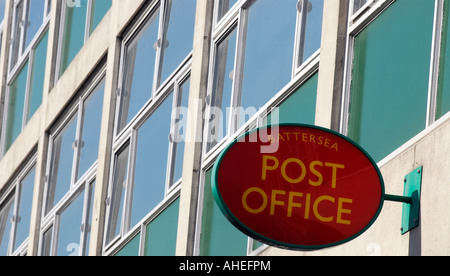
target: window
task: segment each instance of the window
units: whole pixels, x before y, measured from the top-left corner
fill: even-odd
[[[352,10],[352,14],[354,14],[358,12],[366,3],[373,1],[374,0],[353,0],[353,5],[351,6]]]
[[[112,5],[112,0],[68,0],[63,2],[61,16],[61,26],[60,33],[61,39],[59,53],[59,62],[57,62],[57,66],[58,78],[62,75],[75,57],[84,44]]]
[[[107,201],[108,213],[107,229],[105,242],[107,246],[117,239],[126,235],[145,218],[150,215],[150,225],[154,224],[153,220],[155,215],[165,208],[165,204],[177,197],[181,175],[184,150],[184,138],[186,123],[188,94],[189,90],[189,76],[183,76],[174,84],[174,88],[156,100],[154,105],[150,107],[139,116],[140,120],[133,124],[124,137],[123,142],[117,143],[114,159],[112,178]],[[147,235],[149,239],[153,238]]]
[[[424,129],[427,124],[427,104],[430,70],[430,57],[435,5],[434,1],[406,0],[396,0],[373,21],[353,38],[353,69],[351,75],[351,82],[348,111],[348,129],[342,131],[362,146],[378,162]]]
[[[35,156],[30,163],[19,173],[12,182],[12,190],[4,201],[0,198],[0,256],[15,255],[23,255],[26,253],[27,247],[28,236],[30,225],[34,186],[35,174],[35,166],[34,168]]]
[[[443,2],[443,11],[442,32],[439,64],[439,73],[437,90],[436,107],[435,118],[436,120],[442,117],[450,111],[450,70],[449,72],[450,64],[450,38],[449,31],[450,23],[449,19],[450,13],[450,2],[447,0]]]
[[[160,3],[157,0],[155,6],[150,7],[149,12],[144,18],[144,22],[137,31],[124,40],[124,53],[122,65],[122,77],[119,83],[120,105],[117,132],[120,132],[133,118],[144,105],[144,104],[154,97],[162,83],[166,81],[183,62],[192,51],[196,1],[179,1],[165,0]]]
[[[46,6],[50,2],[43,0],[32,1],[28,0],[15,1],[11,39],[11,49],[10,53],[7,92],[3,122],[4,128],[2,132],[2,152],[6,153],[42,102],[45,74],[48,38],[48,29],[49,15]]]
[[[210,83],[208,100],[209,108],[208,140],[207,152],[225,137],[232,134],[249,121],[252,116],[290,82],[316,54],[320,48],[323,5],[323,0],[298,0],[278,1],[270,0],[264,1],[241,1],[242,5],[236,16],[227,16],[227,21],[222,23],[214,33],[215,41],[212,79]],[[230,8],[233,2],[217,0],[216,15],[220,18]]]
[[[42,255],[83,255],[87,253],[90,229],[90,221],[92,208],[93,191],[95,184],[95,177],[99,146],[104,89],[104,70],[91,80],[89,85],[79,99],[76,104],[57,126],[51,130],[49,148],[44,201],[44,218],[41,224],[41,238],[40,251]]]
[[[249,239],[231,225],[218,208],[213,197],[211,186],[212,170],[207,166],[206,171],[204,175],[203,200],[201,207],[201,229],[199,249],[198,255],[242,255],[251,254],[260,247],[262,243]],[[314,124],[315,118],[315,109],[316,103],[318,74],[316,73],[306,80],[289,96],[277,105],[277,122],[282,123],[301,123]],[[272,119],[273,113],[269,113],[262,124],[270,123]],[[233,243],[226,242],[233,239]]]

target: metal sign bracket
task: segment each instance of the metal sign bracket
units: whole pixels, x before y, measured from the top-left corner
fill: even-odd
[[[385,200],[399,202],[403,203],[402,215],[401,234],[405,234],[419,225],[420,213],[420,198],[423,166],[421,166],[405,176],[404,181],[404,192],[403,196],[390,195],[386,194],[385,196]]]

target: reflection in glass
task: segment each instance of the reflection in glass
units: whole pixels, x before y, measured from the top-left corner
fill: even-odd
[[[98,158],[98,152],[101,124],[102,112],[104,89],[104,79],[98,86],[91,96],[88,98],[84,104],[84,116],[82,136],[79,146],[80,155],[79,160],[79,166],[76,180],[84,174],[94,163]]]
[[[5,256],[8,254],[8,250],[9,242],[12,226],[13,209],[14,197],[9,198],[4,205],[0,206],[0,256]]]
[[[233,88],[233,85],[235,66],[234,62],[236,49],[236,29],[234,29],[225,39],[218,44],[215,56],[215,63],[213,84],[210,102],[211,109],[209,121],[209,135],[207,147],[208,151],[217,144],[227,133],[228,120],[227,113],[227,108],[231,106],[231,96]]]
[[[22,131],[23,115],[24,106],[26,90],[27,80],[28,64],[28,60],[12,83],[9,89],[7,116],[6,129],[4,147],[5,153],[9,149],[21,132]]]
[[[173,97],[172,92],[139,129],[136,156],[136,160],[134,178],[134,183],[131,183],[132,194],[131,219],[131,228],[135,225],[164,199],[166,178],[168,150]]]
[[[217,21],[218,21],[226,14],[237,1],[238,0],[218,0],[217,10],[218,8]]]
[[[65,127],[60,134],[59,134],[53,139],[52,150],[49,184],[47,192],[46,213],[48,213],[55,204],[69,191],[71,183],[72,169],[74,149],[74,143],[76,135],[77,116],[73,116],[70,121]]]
[[[183,159],[184,153],[186,132],[187,118],[187,112],[181,112],[187,110],[188,106],[189,91],[190,83],[190,78],[181,85],[179,89],[177,102],[178,112],[174,120],[175,129],[173,135],[173,149],[171,178],[169,184],[172,185],[176,183],[180,179],[182,175]]]
[[[166,8],[166,22],[162,40],[165,43],[158,43],[162,51],[162,69],[160,81],[161,83],[165,81],[168,76],[176,69],[192,50],[193,44],[193,38],[195,21],[196,1],[179,1],[168,0]]]
[[[251,108],[257,110],[261,107],[280,90],[283,86],[287,84],[291,78],[292,70],[292,58],[294,50],[294,45],[297,11],[297,0],[285,0],[283,1],[267,0],[265,1],[257,1],[248,9],[248,24],[246,38],[244,65],[242,77],[242,91],[240,105],[244,110]],[[239,125],[240,126],[246,122],[249,118],[241,118]]]
[[[125,191],[126,182],[128,178],[128,165],[129,145],[127,145],[116,155],[115,160],[114,175],[111,195],[109,199],[108,198],[110,208],[109,209],[109,217],[107,230],[106,237],[106,243],[111,242],[115,237],[119,235],[123,208],[124,203]]]
[[[44,17],[44,12],[45,4],[46,0],[31,0],[29,1],[28,12],[28,24],[26,30],[26,43],[24,49],[28,47],[40,28],[42,26]]]
[[[121,94],[121,108],[119,118],[118,131],[122,130],[125,125],[136,115],[139,110],[151,97],[153,89],[154,66],[156,55],[155,48],[158,38],[159,16],[159,12],[156,11],[142,32],[127,48],[125,65],[124,66],[124,82]]]
[[[25,177],[20,184],[20,195],[18,203],[18,217],[16,220],[16,232],[14,244],[14,249],[21,245],[29,235],[29,231],[31,216],[34,185],[35,175],[35,168],[33,168]]]
[[[60,216],[60,222],[58,236],[57,249],[56,256],[80,256],[80,231],[82,224],[83,209],[84,197],[84,189],[65,210],[63,210]]]

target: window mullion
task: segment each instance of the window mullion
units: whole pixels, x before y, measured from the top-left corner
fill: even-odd
[[[443,25],[444,9],[444,0],[436,0],[435,9],[435,13],[433,27],[433,32],[431,53],[430,72],[428,92],[428,103],[427,110],[426,127],[430,126],[436,120],[437,96],[438,91],[439,71],[440,59],[442,36]]]

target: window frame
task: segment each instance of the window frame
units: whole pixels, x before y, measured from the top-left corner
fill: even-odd
[[[306,27],[301,24],[302,15],[297,8],[295,27],[295,33],[291,66],[292,66],[290,79],[282,89],[278,93],[275,91],[271,99],[246,122],[240,127],[238,122],[239,114],[237,103],[241,94],[242,76],[244,69],[244,62],[243,58],[246,45],[246,32],[248,24],[248,13],[250,8],[257,0],[238,0],[217,23],[218,7],[218,0],[215,3],[212,36],[208,82],[206,101],[207,106],[205,113],[207,117],[204,130],[204,136],[208,141],[211,139],[210,134],[211,123],[209,119],[211,115],[212,107],[211,101],[214,85],[214,72],[216,64],[216,53],[219,45],[232,31],[236,30],[236,52],[234,58],[234,67],[231,96],[231,109],[230,114],[222,114],[230,116],[223,122],[228,124],[226,127],[227,132],[223,136],[214,146],[209,149],[207,143],[204,143],[203,148],[204,156],[212,156],[222,149],[223,145],[238,134],[244,132],[254,125],[258,126],[262,124],[262,118],[269,113],[275,103],[292,91],[286,88],[296,82],[303,81],[306,76],[310,76],[318,66],[318,61],[320,57],[320,46],[313,55],[305,59],[303,63],[299,63],[300,50],[301,36],[300,32]]]
[[[450,118],[450,112],[448,112],[438,119],[436,119],[436,105],[438,90],[439,69],[443,21],[444,11],[443,6],[445,0],[435,0],[433,25],[430,58],[430,67],[427,97],[427,107],[425,119],[425,124],[422,130],[378,162],[379,166],[383,165],[394,157],[405,148],[412,144]],[[380,15],[392,4],[398,0],[368,0],[356,13],[352,15],[352,8],[349,9],[349,20],[348,24],[346,54],[345,58],[343,94],[341,105],[340,125],[339,132],[344,135],[348,135],[349,119],[349,111],[351,95],[351,88],[354,53],[354,42],[359,33],[363,31],[367,25]],[[353,4],[353,0],[349,3]]]
[[[2,122],[2,126],[7,126],[8,118],[8,113],[10,96],[11,86],[27,63],[26,81],[25,86],[23,108],[22,113],[21,132],[28,122],[28,108],[30,103],[32,79],[31,76],[34,65],[34,53],[44,37],[49,32],[50,12],[48,9],[48,5],[51,0],[46,0],[44,9],[43,22],[33,38],[27,48],[23,49],[26,31],[21,27],[17,62],[12,66],[11,60],[12,61],[14,34],[16,26],[14,26],[15,17],[17,16],[16,12],[16,8],[20,3],[24,3],[24,9],[22,13],[22,21],[26,20],[28,16],[27,12],[30,0],[15,0],[13,10],[13,20],[10,40],[11,42],[9,46],[8,70],[5,91],[5,98]],[[5,147],[7,131],[7,127],[2,127],[0,131],[0,159],[6,154],[9,149],[5,151]]]
[[[83,223],[87,223],[87,213],[93,206],[89,206],[89,199],[93,197],[94,191],[90,189],[90,186],[95,184],[98,161],[98,157],[85,172],[76,179],[80,165],[80,151],[78,144],[83,134],[81,130],[83,128],[85,112],[85,105],[95,93],[101,93],[105,94],[107,90],[103,91],[98,90],[105,83],[106,73],[106,64],[88,81],[86,86],[82,89],[82,93],[74,101],[70,109],[60,117],[55,126],[50,129],[48,135],[47,163],[45,170],[44,186],[42,206],[43,206],[41,215],[42,219],[40,228],[39,241],[39,255],[43,255],[45,249],[49,249],[51,257],[56,253],[57,247],[60,216],[66,209],[77,197],[84,189],[85,195],[83,213]],[[72,120],[76,120],[76,126],[75,140],[72,144],[73,157],[71,163],[71,171],[69,188],[60,199],[53,199],[53,204],[47,211],[49,189],[53,164],[54,144],[55,138],[59,137],[69,125]],[[85,229],[79,229],[82,233],[79,255],[83,255],[86,245],[86,236],[90,232]],[[47,231],[51,229],[50,237],[50,248],[45,247],[45,240]],[[100,140],[100,136],[96,139]],[[103,106],[103,100],[101,104]]]
[[[225,40],[232,31],[236,30],[236,52],[234,58],[234,68],[231,98],[226,100],[235,102],[238,96],[235,90],[239,88],[236,80],[243,71],[243,62],[242,57],[245,45],[243,42],[248,22],[246,19],[247,15],[245,10],[253,4],[256,0],[238,0],[223,16],[220,20],[217,20],[218,10],[217,0],[215,2],[212,35],[211,49],[209,58],[210,62],[209,66],[208,83],[206,101],[205,119],[203,134],[201,169],[198,191],[199,197],[197,206],[193,255],[196,256],[200,255],[203,208],[204,200],[205,179],[207,171],[212,168],[220,152],[224,150],[226,145],[247,131],[260,126],[264,125],[264,119],[272,112],[276,119],[277,116],[277,107],[281,103],[301,86],[308,81],[309,78],[318,72],[320,56],[320,48],[315,51],[311,56],[306,58],[302,64],[298,63],[300,51],[299,45],[301,37],[300,32],[302,28],[301,24],[301,16],[297,9],[294,44],[293,45],[291,78],[281,90],[277,92],[245,123],[241,127],[237,127],[236,123],[231,123],[231,117],[227,129],[228,133],[212,147],[208,149],[210,126],[209,118],[212,106],[211,101],[214,82],[214,72],[216,65],[216,52],[221,42]],[[246,255],[251,256],[256,255],[270,247],[264,244],[255,249],[254,244],[257,242],[248,237]]]
[[[179,89],[190,79],[190,69],[191,65],[189,60],[183,67],[171,80],[171,82],[140,110],[138,114],[127,125],[114,140],[111,156],[111,170],[109,176],[109,182],[106,200],[106,214],[103,244],[103,254],[108,255],[119,250],[121,246],[127,242],[139,232],[141,233],[140,242],[140,254],[143,254],[145,242],[145,228],[154,218],[179,197],[181,190],[181,178],[172,183],[175,168],[176,140],[172,139],[175,128],[175,119],[179,115],[176,108],[180,103],[180,93],[187,91]],[[172,96],[171,109],[170,132],[168,136],[167,159],[165,180],[164,187],[164,199],[160,202],[135,225],[131,225],[131,219],[130,214],[133,201],[132,194],[132,189],[136,162],[137,142],[139,134],[139,128],[147,122],[147,121],[160,106],[170,96]],[[120,217],[115,218],[115,227],[120,227],[114,231],[119,233],[113,237],[110,237],[111,208],[113,208],[112,197],[113,197],[117,162],[118,156],[127,148],[128,153],[124,183],[117,185],[122,188],[124,193],[122,196],[124,202],[121,202],[118,207],[118,213]]]
[[[54,74],[55,76],[54,81],[54,85],[58,81],[65,71],[70,65],[72,61],[68,64],[66,69],[62,73],[61,70],[62,70],[61,66],[62,52],[64,48],[63,42],[64,42],[66,18],[66,12],[67,8],[76,8],[76,1],[72,1],[74,6],[75,7],[70,7],[68,2],[72,0],[65,0],[60,2],[61,8],[58,27],[56,27],[58,31],[57,48],[55,63],[55,70]],[[93,14],[92,10],[94,6],[93,3],[96,0],[86,0],[86,13],[84,33],[84,37],[83,46],[92,34],[91,31],[91,25],[92,21],[91,18]],[[93,28],[92,32],[95,30]],[[46,1],[52,1],[48,0]]]
[[[24,166],[20,170],[18,174],[14,176],[10,182],[11,183],[4,193],[0,197],[0,206],[4,206],[2,204],[8,200],[12,200],[12,204],[13,212],[11,231],[7,235],[9,236],[8,243],[7,256],[25,256],[27,253],[29,236],[21,244],[17,245],[16,244],[17,217],[20,213],[19,207],[22,196],[23,188],[23,182],[36,167],[37,154],[33,153]],[[35,183],[35,179],[33,179],[33,184]],[[29,210],[29,211],[31,215],[31,210]]]
[[[182,71],[184,66],[190,62],[192,55],[192,49],[189,53],[167,77],[166,79],[162,79],[164,49],[162,51],[161,42],[167,35],[166,33],[168,24],[167,19],[167,2],[172,0],[157,0],[150,4],[139,17],[133,25],[131,26],[122,40],[119,70],[118,85],[116,90],[117,102],[115,115],[114,132],[115,138],[126,132],[126,128],[133,124],[138,115],[153,101],[171,85],[178,72]],[[157,39],[154,44],[155,52],[150,54],[155,54],[155,62],[153,65],[153,76],[148,76],[152,78],[152,86],[149,97],[146,103],[141,105],[139,111],[135,114],[133,118],[128,118],[128,122],[121,128],[120,124],[122,103],[124,97],[125,83],[127,80],[125,76],[128,64],[128,58],[127,51],[132,44],[139,41],[139,39],[146,29],[151,23],[156,24],[158,29]],[[154,17],[158,17],[158,22],[151,22]]]

